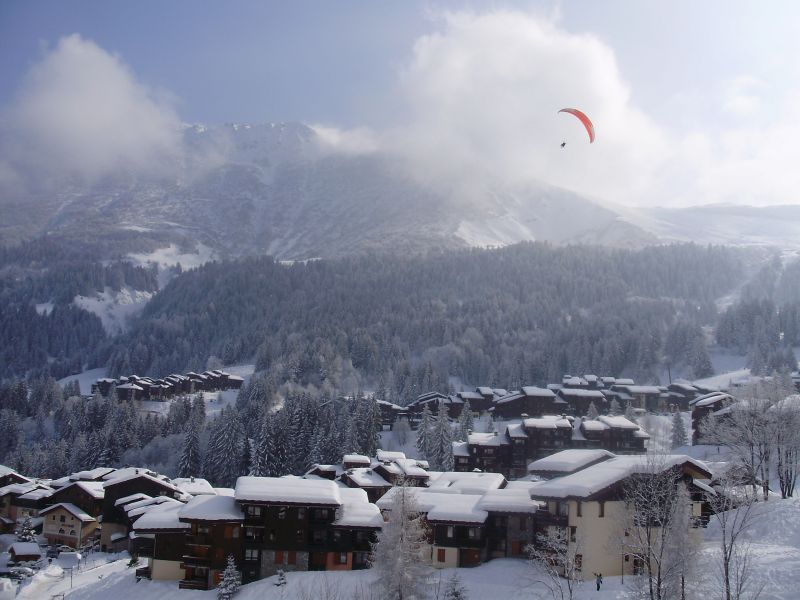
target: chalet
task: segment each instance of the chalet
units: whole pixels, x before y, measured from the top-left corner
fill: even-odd
[[[244,513],[244,537],[243,580],[252,581],[273,575],[279,570],[307,570],[348,569],[354,566],[354,552],[365,552],[359,544],[342,536],[342,526],[355,527],[362,525],[367,529],[378,527],[377,512],[368,508],[366,492],[339,487],[333,482],[318,479],[247,477],[241,477],[237,480],[234,497]],[[365,506],[346,508],[346,504],[355,502]],[[355,564],[366,559],[365,555],[355,556]]]
[[[371,463],[371,459],[367,456],[355,454],[345,454],[342,460],[342,464],[344,469],[352,469],[357,468],[370,467]]]
[[[124,401],[131,401],[140,399],[144,394],[144,388],[134,383],[125,383],[115,387],[118,399]]]
[[[713,413],[717,413],[732,404],[735,400],[733,396],[724,392],[713,392],[699,396],[690,402],[690,407],[692,411],[692,445],[702,444],[702,422],[704,418]]]
[[[537,484],[530,489],[531,498],[542,503],[542,509],[535,514],[536,534],[556,533],[566,540],[581,569],[583,579],[590,579],[597,573],[613,576],[633,574],[641,567],[626,551],[624,543],[619,542],[620,524],[630,521],[623,495],[623,483],[631,477],[645,477],[654,470],[677,469],[676,485],[687,484],[694,479],[710,479],[711,474],[704,465],[685,455],[668,455],[660,458],[658,465],[641,456],[623,456],[605,457],[598,462],[580,457],[580,451],[570,451],[570,455],[549,457],[551,465],[568,474]],[[692,517],[700,517],[700,503],[693,502],[689,508]],[[698,524],[698,519],[688,520],[695,528]],[[569,462],[583,463],[570,467]]]
[[[344,488],[339,490],[343,506],[337,511],[336,518],[331,525],[330,544],[327,549],[326,570],[358,570],[368,568],[372,545],[377,540],[377,534],[383,526],[383,519],[377,506],[370,501],[367,490]]]
[[[533,540],[534,515],[541,505],[530,497],[531,482],[509,482],[506,488],[487,490],[481,497],[477,507],[488,512],[486,527],[486,558],[521,557],[527,556],[526,548]]]
[[[37,543],[33,542],[16,542],[11,544],[8,550],[9,558],[9,562],[17,564],[24,562],[35,562],[40,560],[42,556],[42,553]]]
[[[576,419],[573,437],[573,448],[602,448],[620,454],[641,454],[645,452],[645,443],[650,437],[639,425],[627,419],[623,416],[613,416],[601,415],[596,419],[590,419],[586,418]]]
[[[148,509],[134,524],[135,537],[133,551],[142,558],[147,559],[147,565],[136,570],[136,576],[156,580],[165,580],[180,581],[184,579],[183,556],[186,550],[187,534],[191,529],[190,523],[180,521],[179,514],[184,505],[180,503],[166,503]]]
[[[167,496],[177,499],[183,499],[186,495],[167,478],[145,469],[130,467],[113,472],[111,479],[104,482],[103,521],[101,540],[101,547],[105,550],[125,544],[129,528],[129,521],[124,509],[125,505],[144,497]]]
[[[381,414],[381,421],[383,428],[391,428],[399,415],[407,413],[405,409],[393,403],[383,400],[376,400]]]
[[[697,387],[687,382],[678,381],[668,385],[667,390],[669,397],[668,403],[674,406],[673,410],[678,410],[685,411],[689,409],[689,403],[702,394]]]
[[[532,475],[543,480],[547,480],[568,475],[614,457],[613,453],[601,449],[595,450],[572,449],[559,452],[532,462],[528,466],[528,472]]]
[[[190,496],[209,495],[216,495],[217,493],[211,485],[206,479],[193,477],[187,478],[177,478],[171,480],[172,484],[174,485],[185,494]]]
[[[372,470],[381,477],[392,485],[396,485],[401,479],[408,485],[415,486],[426,486],[430,478],[427,468],[427,462],[414,459],[406,459],[404,452],[377,450],[377,462],[372,465]]]
[[[621,392],[628,395],[631,399],[630,401],[633,408],[639,408],[651,412],[664,412],[666,409],[666,404],[662,396],[662,390],[657,386],[621,384],[619,379],[611,388],[612,391]]]
[[[47,498],[53,493],[53,489],[44,484],[35,482],[10,484],[0,489],[0,515],[16,522],[20,521],[28,517],[34,518],[38,516],[40,510],[46,506]]]
[[[47,500],[47,504],[50,506],[58,504],[68,504],[73,505],[78,508],[83,512],[93,517],[97,517],[102,514],[103,500],[105,492],[103,482],[99,481],[74,481],[54,491]]]
[[[468,401],[470,405],[471,410],[476,413],[484,412],[493,406],[494,397],[494,393],[488,394],[481,393],[479,388],[475,391],[464,391],[456,393],[452,408],[450,408],[450,414],[451,418],[458,418],[464,403]]]
[[[589,389],[589,385],[586,379],[583,378],[583,377],[566,374],[562,376],[562,387],[568,389]]]
[[[370,468],[356,468],[348,469],[339,476],[339,481],[349,488],[358,488],[364,490],[367,495],[369,502],[374,503],[384,495],[393,485],[376,472],[371,466]]]
[[[570,414],[577,415],[585,415],[588,411],[589,405],[593,402],[598,411],[602,413],[607,412],[607,399],[601,390],[592,390],[584,387],[580,388],[573,388],[563,387],[557,391],[558,396],[568,404]]]
[[[463,455],[455,456],[455,449],[454,454],[457,471],[472,471],[476,469],[484,471],[509,474],[511,443],[506,435],[493,432],[491,433],[469,433],[467,442],[464,443],[468,460],[464,462]]]
[[[12,469],[3,465],[0,465],[0,488],[3,488],[8,485],[13,484],[31,483],[32,480],[21,475]]]
[[[524,386],[520,391],[496,399],[494,406],[494,416],[504,418],[519,418],[523,415],[535,417],[543,415],[564,412],[568,405],[566,401],[559,397],[550,389],[531,386]]]
[[[91,392],[93,395],[97,393],[105,397],[109,397],[111,394],[113,389],[117,382],[115,379],[107,378],[101,378],[92,383],[91,388]]]
[[[190,528],[185,531],[184,551],[181,565],[184,570],[184,576],[178,586],[183,589],[212,589],[219,584],[229,555],[233,556],[237,565],[243,565],[243,551],[242,547],[244,516],[242,509],[232,495],[204,495],[194,497],[184,506],[178,509],[179,522],[188,524]]]
[[[43,528],[42,533],[50,545],[65,545],[75,549],[81,548],[89,541],[94,539],[98,524],[97,519],[74,504],[68,503],[58,503],[47,507],[40,511],[40,515],[43,519]]]
[[[527,435],[525,447],[526,458],[531,459],[550,454],[571,446],[573,425],[571,419],[565,416],[545,415],[537,418],[526,418],[522,420],[522,428]]]

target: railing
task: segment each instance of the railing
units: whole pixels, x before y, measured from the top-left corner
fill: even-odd
[[[186,535],[186,545],[197,546],[212,546],[212,540],[209,536],[205,535]]]
[[[183,580],[179,581],[179,589],[208,590],[208,584],[205,579],[200,580],[198,579],[190,579],[188,580]]]

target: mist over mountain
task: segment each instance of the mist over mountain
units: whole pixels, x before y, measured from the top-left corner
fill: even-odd
[[[512,187],[490,184],[469,190],[426,184],[412,176],[404,162],[386,151],[350,152],[332,148],[314,128],[298,123],[185,127],[181,152],[156,171],[124,170],[91,182],[73,180],[2,195],[2,211],[8,216],[0,227],[1,240],[8,243],[45,234],[67,236],[75,240],[106,239],[122,253],[148,249],[174,241],[202,242],[221,256],[268,254],[286,260],[339,256],[372,249],[410,251],[471,246],[498,246],[526,240],[638,247],[656,240],[636,225],[621,220],[616,213],[571,192],[543,184]]]

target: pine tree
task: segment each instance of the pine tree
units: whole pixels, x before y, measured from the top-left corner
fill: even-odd
[[[495,431],[495,424],[492,416],[491,413],[488,417],[486,425],[486,432],[489,433],[494,433]]]
[[[673,414],[671,435],[672,443],[672,449],[687,445],[687,435],[685,426],[681,412],[676,412]]]
[[[635,422],[635,416],[632,405],[631,404],[629,400],[626,404],[624,415],[625,418],[633,422]]]
[[[461,585],[461,583],[456,570],[448,582],[448,584],[444,596],[444,600],[467,600],[468,596],[465,587]]]
[[[233,555],[229,554],[227,558],[227,564],[222,576],[220,583],[217,589],[218,600],[230,600],[238,591],[241,585],[241,575],[236,566]]]
[[[458,439],[461,441],[468,441],[468,436],[474,427],[474,422],[470,405],[469,400],[466,400],[462,408],[462,410],[458,420]]]
[[[25,519],[15,533],[17,541],[22,542],[36,542],[36,534],[33,528],[30,516],[25,518]]]
[[[200,451],[199,429],[196,420],[192,419],[189,423],[187,431],[184,435],[184,439],[182,453],[179,460],[178,475],[183,478],[195,476],[199,476],[202,463]]]
[[[594,402],[595,401],[591,401],[588,407],[587,411],[586,418],[591,420],[595,419],[599,416],[599,412]]]
[[[429,406],[426,402],[421,413],[421,417],[417,432],[416,448],[423,459],[430,460],[429,454],[430,450],[431,427],[433,419]]]
[[[428,458],[432,468],[438,471],[452,471],[454,464],[452,441],[453,443],[452,428],[450,422],[446,405],[440,402],[429,443],[431,454]]]
[[[622,411],[620,404],[616,398],[613,398],[610,403],[609,410],[610,415],[614,416],[621,415]]]
[[[371,565],[378,575],[376,583],[379,589],[378,597],[384,600],[404,600],[413,598],[420,599],[427,597],[427,584],[425,580],[429,570],[423,558],[422,549],[427,542],[427,533],[423,517],[418,509],[414,489],[402,484],[391,490],[392,496],[388,509],[389,519],[383,526],[373,547]]]

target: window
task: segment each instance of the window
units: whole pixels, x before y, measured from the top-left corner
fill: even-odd
[[[296,538],[297,542],[303,542],[304,540],[304,530],[302,529],[297,529],[296,532]]]
[[[334,530],[332,534],[333,541],[335,542],[339,542],[341,538],[341,531],[337,530]]]
[[[557,516],[568,517],[569,511],[569,506],[567,502],[557,502]]]
[[[238,526],[234,526],[232,530],[232,535],[233,539],[238,539],[239,537],[240,528]]]
[[[74,536],[76,535],[76,531],[73,529],[71,529],[69,535]]]
[[[55,520],[56,518],[55,514],[54,516],[53,514],[51,517],[51,520]]]
[[[324,542],[326,538],[325,531],[321,530],[314,530],[312,534],[312,539],[315,544],[320,544]]]
[[[257,506],[247,505],[246,508],[246,515],[249,517],[261,517],[262,513],[262,506]]]
[[[575,557],[575,570],[577,571],[581,571],[582,569],[582,554],[576,554]]]
[[[505,551],[506,549],[506,539],[502,538],[504,539],[497,540],[496,545],[496,549],[500,551]]]
[[[519,517],[519,527],[521,531],[526,531],[528,527],[528,518],[523,516]]]
[[[582,503],[579,499],[576,504],[576,516],[578,517],[582,517]]]
[[[576,531],[577,527],[572,526],[568,529],[570,529],[570,542],[576,542]]]
[[[338,564],[347,564],[347,553],[345,552],[340,552],[339,555],[338,560]]]
[[[445,562],[446,558],[446,553],[445,549],[438,549],[437,552],[437,561],[441,563]]]
[[[245,549],[245,554],[244,561],[260,561],[260,551],[257,549]]]
[[[66,519],[64,515],[61,515],[60,518],[60,522],[63,523],[64,523]]]
[[[274,542],[276,538],[276,534],[274,529],[272,530],[270,530],[270,532],[268,536],[268,538],[270,542]]]
[[[446,533],[446,537],[449,538],[453,538],[454,536],[454,527],[452,526],[447,526]]]
[[[65,534],[65,530],[62,528],[59,529],[59,534]]]
[[[286,518],[287,507],[280,507],[278,510],[278,519],[282,520]]]
[[[604,514],[604,509],[605,503],[604,501],[600,501],[598,502],[599,508],[598,516],[602,518],[602,517],[606,516]]]
[[[205,535],[210,533],[210,529],[208,526],[204,526],[198,525],[197,528],[196,533],[200,535]]]
[[[480,533],[478,528],[471,527],[467,529],[468,533],[468,538],[471,539],[477,539],[480,537]]]
[[[297,509],[297,516],[298,520],[304,520],[306,517],[306,509],[303,507]]]
[[[328,509],[314,509],[313,513],[313,517],[316,519],[326,519],[328,516]]]
[[[283,563],[283,551],[276,551],[275,554],[275,558],[274,563],[277,565],[282,565]]]
[[[296,551],[289,551],[287,554],[287,564],[290,565],[296,565]]]
[[[484,451],[484,455],[487,456],[493,456],[494,454],[494,448],[485,448]]]

